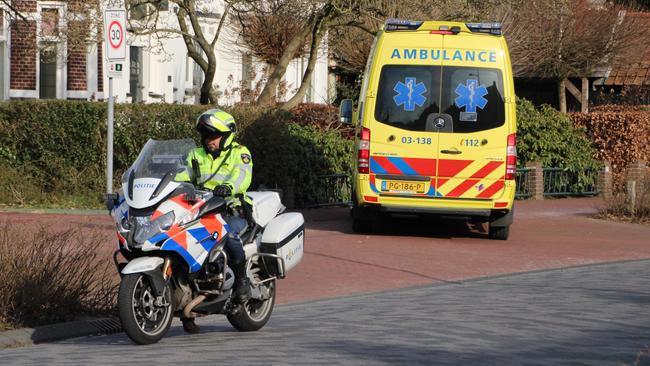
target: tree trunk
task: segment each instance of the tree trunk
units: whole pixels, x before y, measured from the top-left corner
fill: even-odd
[[[560,112],[565,113],[567,112],[566,94],[566,90],[564,82],[564,78],[563,80],[558,81],[558,90],[559,104],[559,108]]]
[[[285,49],[277,65],[268,79],[266,84],[257,100],[258,105],[271,105],[274,101],[273,97],[280,82],[286,71],[288,65],[309,34],[313,30],[315,26],[320,27],[320,23],[328,16],[329,16],[334,9],[332,5],[328,3],[317,13],[310,17],[308,24],[303,30],[294,36]]]
[[[204,80],[201,87],[200,92],[200,96],[199,103],[203,105],[210,104],[216,104],[216,100],[217,96],[212,94],[212,87],[214,79],[216,72],[216,57],[214,54],[214,50],[212,55],[207,55],[208,66],[206,70],[204,70]]]
[[[290,110],[299,104],[302,100],[311,84],[311,78],[318,56],[318,49],[323,36],[320,32],[320,27],[314,27],[318,29],[312,33],[312,39],[309,59],[307,68],[303,76],[300,87],[294,96],[288,101],[282,105],[281,109],[286,110]]]

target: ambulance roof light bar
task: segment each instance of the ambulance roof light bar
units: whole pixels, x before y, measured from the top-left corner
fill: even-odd
[[[493,22],[491,23],[466,23],[467,28],[472,32],[485,33],[496,35],[502,35],[502,24],[497,22]]]
[[[390,18],[385,21],[385,30],[388,31],[411,30],[417,30],[423,23],[423,21],[415,21],[402,19]]]

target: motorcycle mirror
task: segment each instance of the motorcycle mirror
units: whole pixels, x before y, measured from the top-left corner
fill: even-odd
[[[196,194],[193,190],[190,192],[186,193],[183,197],[183,199],[187,202],[191,204],[195,203],[197,200]]]
[[[117,193],[107,193],[105,196],[105,203],[106,207],[109,212],[117,205],[117,202],[119,197]]]

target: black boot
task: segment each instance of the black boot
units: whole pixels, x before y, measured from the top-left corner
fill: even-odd
[[[235,288],[234,299],[238,302],[243,304],[250,299],[251,295],[250,281],[247,276],[246,269],[246,263],[247,262],[243,261],[239,263],[233,263],[233,271],[235,275]]]
[[[200,331],[200,327],[195,323],[194,318],[181,318],[183,328],[187,333],[194,334],[198,333]]]

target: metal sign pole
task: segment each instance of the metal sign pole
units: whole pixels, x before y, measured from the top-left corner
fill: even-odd
[[[113,110],[114,106],[113,89],[113,78],[109,76],[109,98],[108,102],[107,141],[107,169],[106,173],[107,193],[113,193],[113,126]]]
[[[126,13],[124,9],[106,9],[104,12],[104,36],[106,48],[105,54],[108,65],[107,72],[109,87],[107,133],[107,157],[106,186],[107,194],[113,194],[113,148],[114,126],[114,105],[113,82],[114,78],[122,78],[122,67],[123,63],[126,58],[126,35],[125,31]]]

